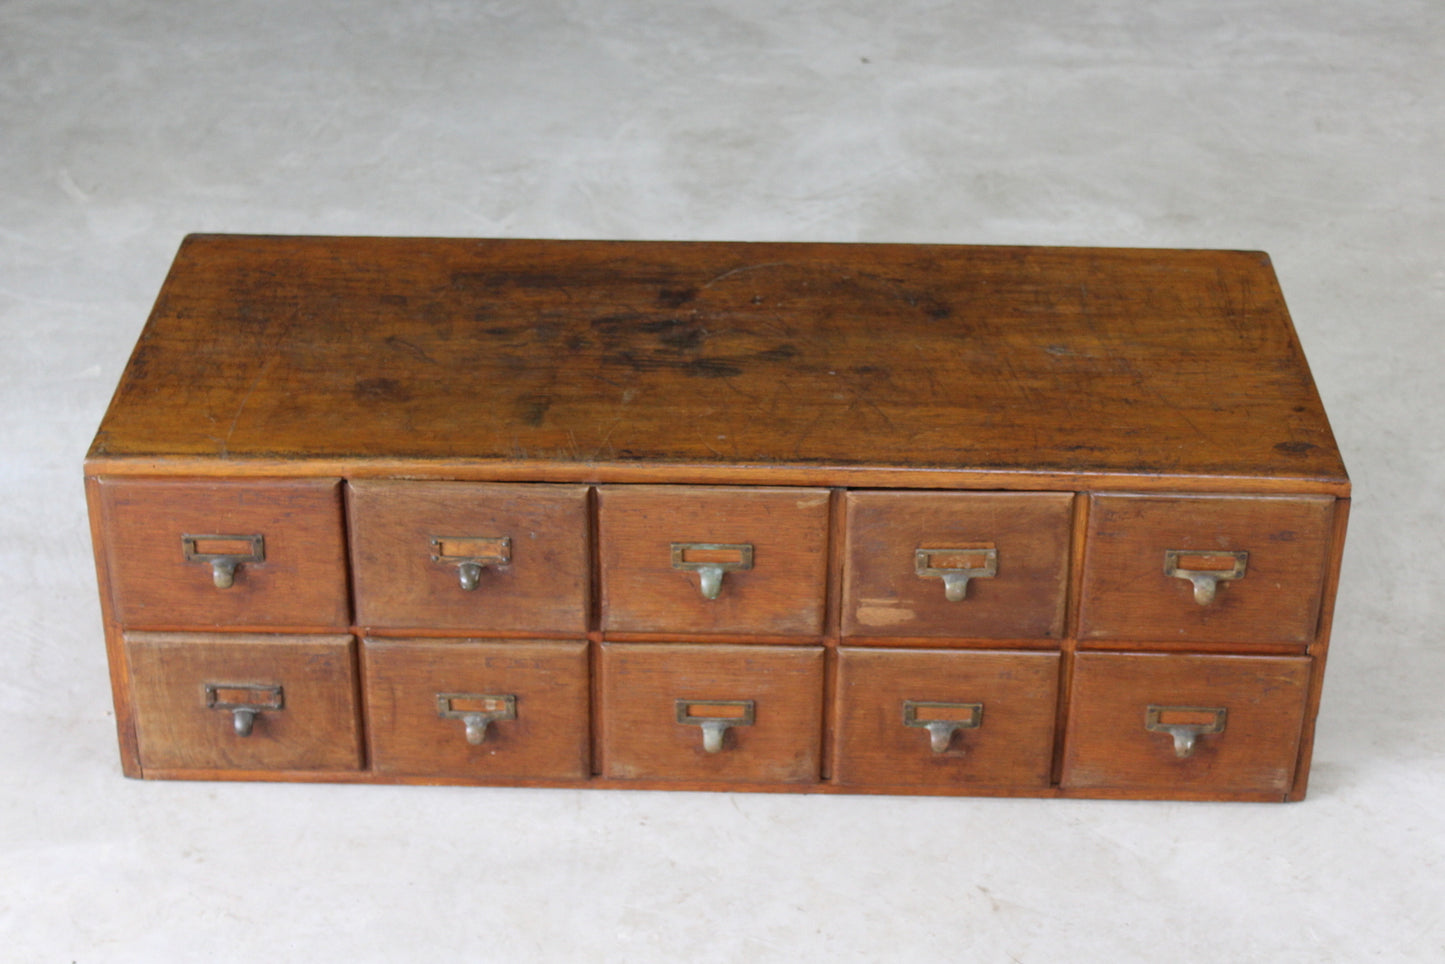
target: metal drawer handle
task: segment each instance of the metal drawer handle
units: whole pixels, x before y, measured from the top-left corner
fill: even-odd
[[[1248,551],[1223,551],[1165,550],[1164,572],[1166,576],[1189,580],[1193,585],[1195,602],[1202,606],[1210,605],[1215,598],[1219,582],[1241,579],[1245,576],[1249,555]],[[1195,567],[1187,568],[1181,567],[1181,560],[1189,560]],[[1228,562],[1216,567],[1215,562]]]
[[[214,585],[219,589],[228,589],[233,586],[236,569],[243,564],[259,564],[265,561],[264,538],[262,534],[239,535],[213,534],[191,535],[187,534],[180,536],[185,561],[211,565]]]
[[[720,752],[723,748],[723,738],[728,728],[739,726],[749,726],[754,724],[754,702],[750,700],[726,700],[722,701],[677,699],[675,703],[676,720],[679,724],[699,726],[702,730],[704,751],[711,754]],[[712,714],[701,714],[693,712],[695,708],[712,709]]]
[[[671,565],[673,569],[698,572],[703,597],[710,600],[718,599],[724,572],[752,570],[754,549],[752,544],[678,543],[671,543]],[[696,554],[704,558],[690,558]]]
[[[467,742],[472,745],[478,745],[484,742],[491,723],[516,719],[516,696],[512,694],[477,694],[452,693],[437,695],[438,716],[447,719],[461,719],[464,725]]]
[[[239,737],[248,737],[252,735],[256,717],[262,712],[277,712],[284,709],[284,693],[282,685],[233,683],[205,683],[204,688],[206,708],[232,712],[234,733]]]
[[[981,727],[984,705],[980,703],[965,703],[905,700],[903,704],[903,726],[927,729],[929,734],[932,753],[939,754],[947,751],[957,731]]]
[[[971,548],[920,548],[915,550],[915,572],[920,578],[941,578],[944,584],[946,599],[950,602],[959,602],[966,598],[969,581],[976,578],[993,578],[997,575],[998,555],[996,547],[975,547]],[[961,557],[967,564],[938,566],[933,565],[935,556]]]
[[[1195,751],[1197,738],[1202,735],[1223,733],[1225,729],[1227,709],[1220,707],[1162,706],[1151,705],[1146,708],[1145,730],[1152,732],[1163,732],[1172,736],[1175,756],[1182,759],[1191,757]]]
[[[511,561],[511,537],[443,537],[430,537],[431,559],[436,564],[458,566],[460,588],[470,592],[477,588],[482,570],[487,567],[506,565]]]

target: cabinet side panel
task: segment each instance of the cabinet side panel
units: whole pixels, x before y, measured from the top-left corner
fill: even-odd
[[[1327,660],[1350,507],[1350,499],[1338,499],[1334,505],[1329,562],[1323,589],[1320,618],[1315,642],[1310,649],[1313,656],[1313,675],[1310,681],[1295,779],[1287,797],[1290,801],[1302,800],[1307,792],[1317,718],[1320,707],[1323,682]]]
[[[103,506],[98,478],[88,475],[85,479],[86,497],[106,646],[122,769],[127,777],[138,778],[142,776],[131,694],[128,662],[125,657],[120,628],[115,620],[107,553],[103,538],[106,527],[102,518]]]

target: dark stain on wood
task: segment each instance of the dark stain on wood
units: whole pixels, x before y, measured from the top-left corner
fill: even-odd
[[[645,323],[639,326],[640,330],[655,335],[660,343],[667,348],[682,352],[693,352],[700,348],[707,338],[706,329],[698,322],[672,318]]]
[[[1344,470],[1272,274],[1261,255],[1226,252],[878,245],[577,242],[195,236],[184,244],[98,438],[97,455],[297,458],[390,453],[433,459],[525,459],[555,464],[565,475],[580,464],[645,459],[671,464],[918,467],[995,472],[1218,475],[1274,488],[1292,480],[1346,486]]]
[[[367,401],[404,402],[412,399],[412,393],[404,384],[394,379],[382,377],[360,379],[355,382],[353,391],[356,397]]]
[[[743,375],[744,370],[741,366],[720,358],[699,358],[683,364],[680,368],[685,374],[708,378],[725,378]]]
[[[697,287],[688,287],[684,288],[663,288],[658,294],[658,303],[664,307],[671,309],[675,309],[696,299],[699,293]]]
[[[552,397],[545,395],[530,395],[519,399],[518,411],[520,419],[526,424],[532,427],[540,427],[543,423],[548,410],[552,403]]]

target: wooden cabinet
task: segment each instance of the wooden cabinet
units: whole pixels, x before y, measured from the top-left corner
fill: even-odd
[[[129,776],[537,786],[1258,800],[1301,799],[1306,789],[1349,501],[1350,485],[1267,258],[1259,253],[886,245],[579,242],[197,236],[186,239],[85,462],[123,769]]]

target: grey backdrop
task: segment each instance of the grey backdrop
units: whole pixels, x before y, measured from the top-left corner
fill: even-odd
[[[503,0],[489,2],[0,0],[0,759],[0,958],[19,961],[305,960],[1416,961],[1445,960],[1444,665],[1442,661],[1445,253],[1445,7],[1437,1],[1169,0],[1109,3]],[[1357,488],[1310,800],[1276,806],[145,783],[120,777],[80,485],[82,455],[181,235],[192,230],[486,236],[914,241],[1263,248],[1271,253]]]

